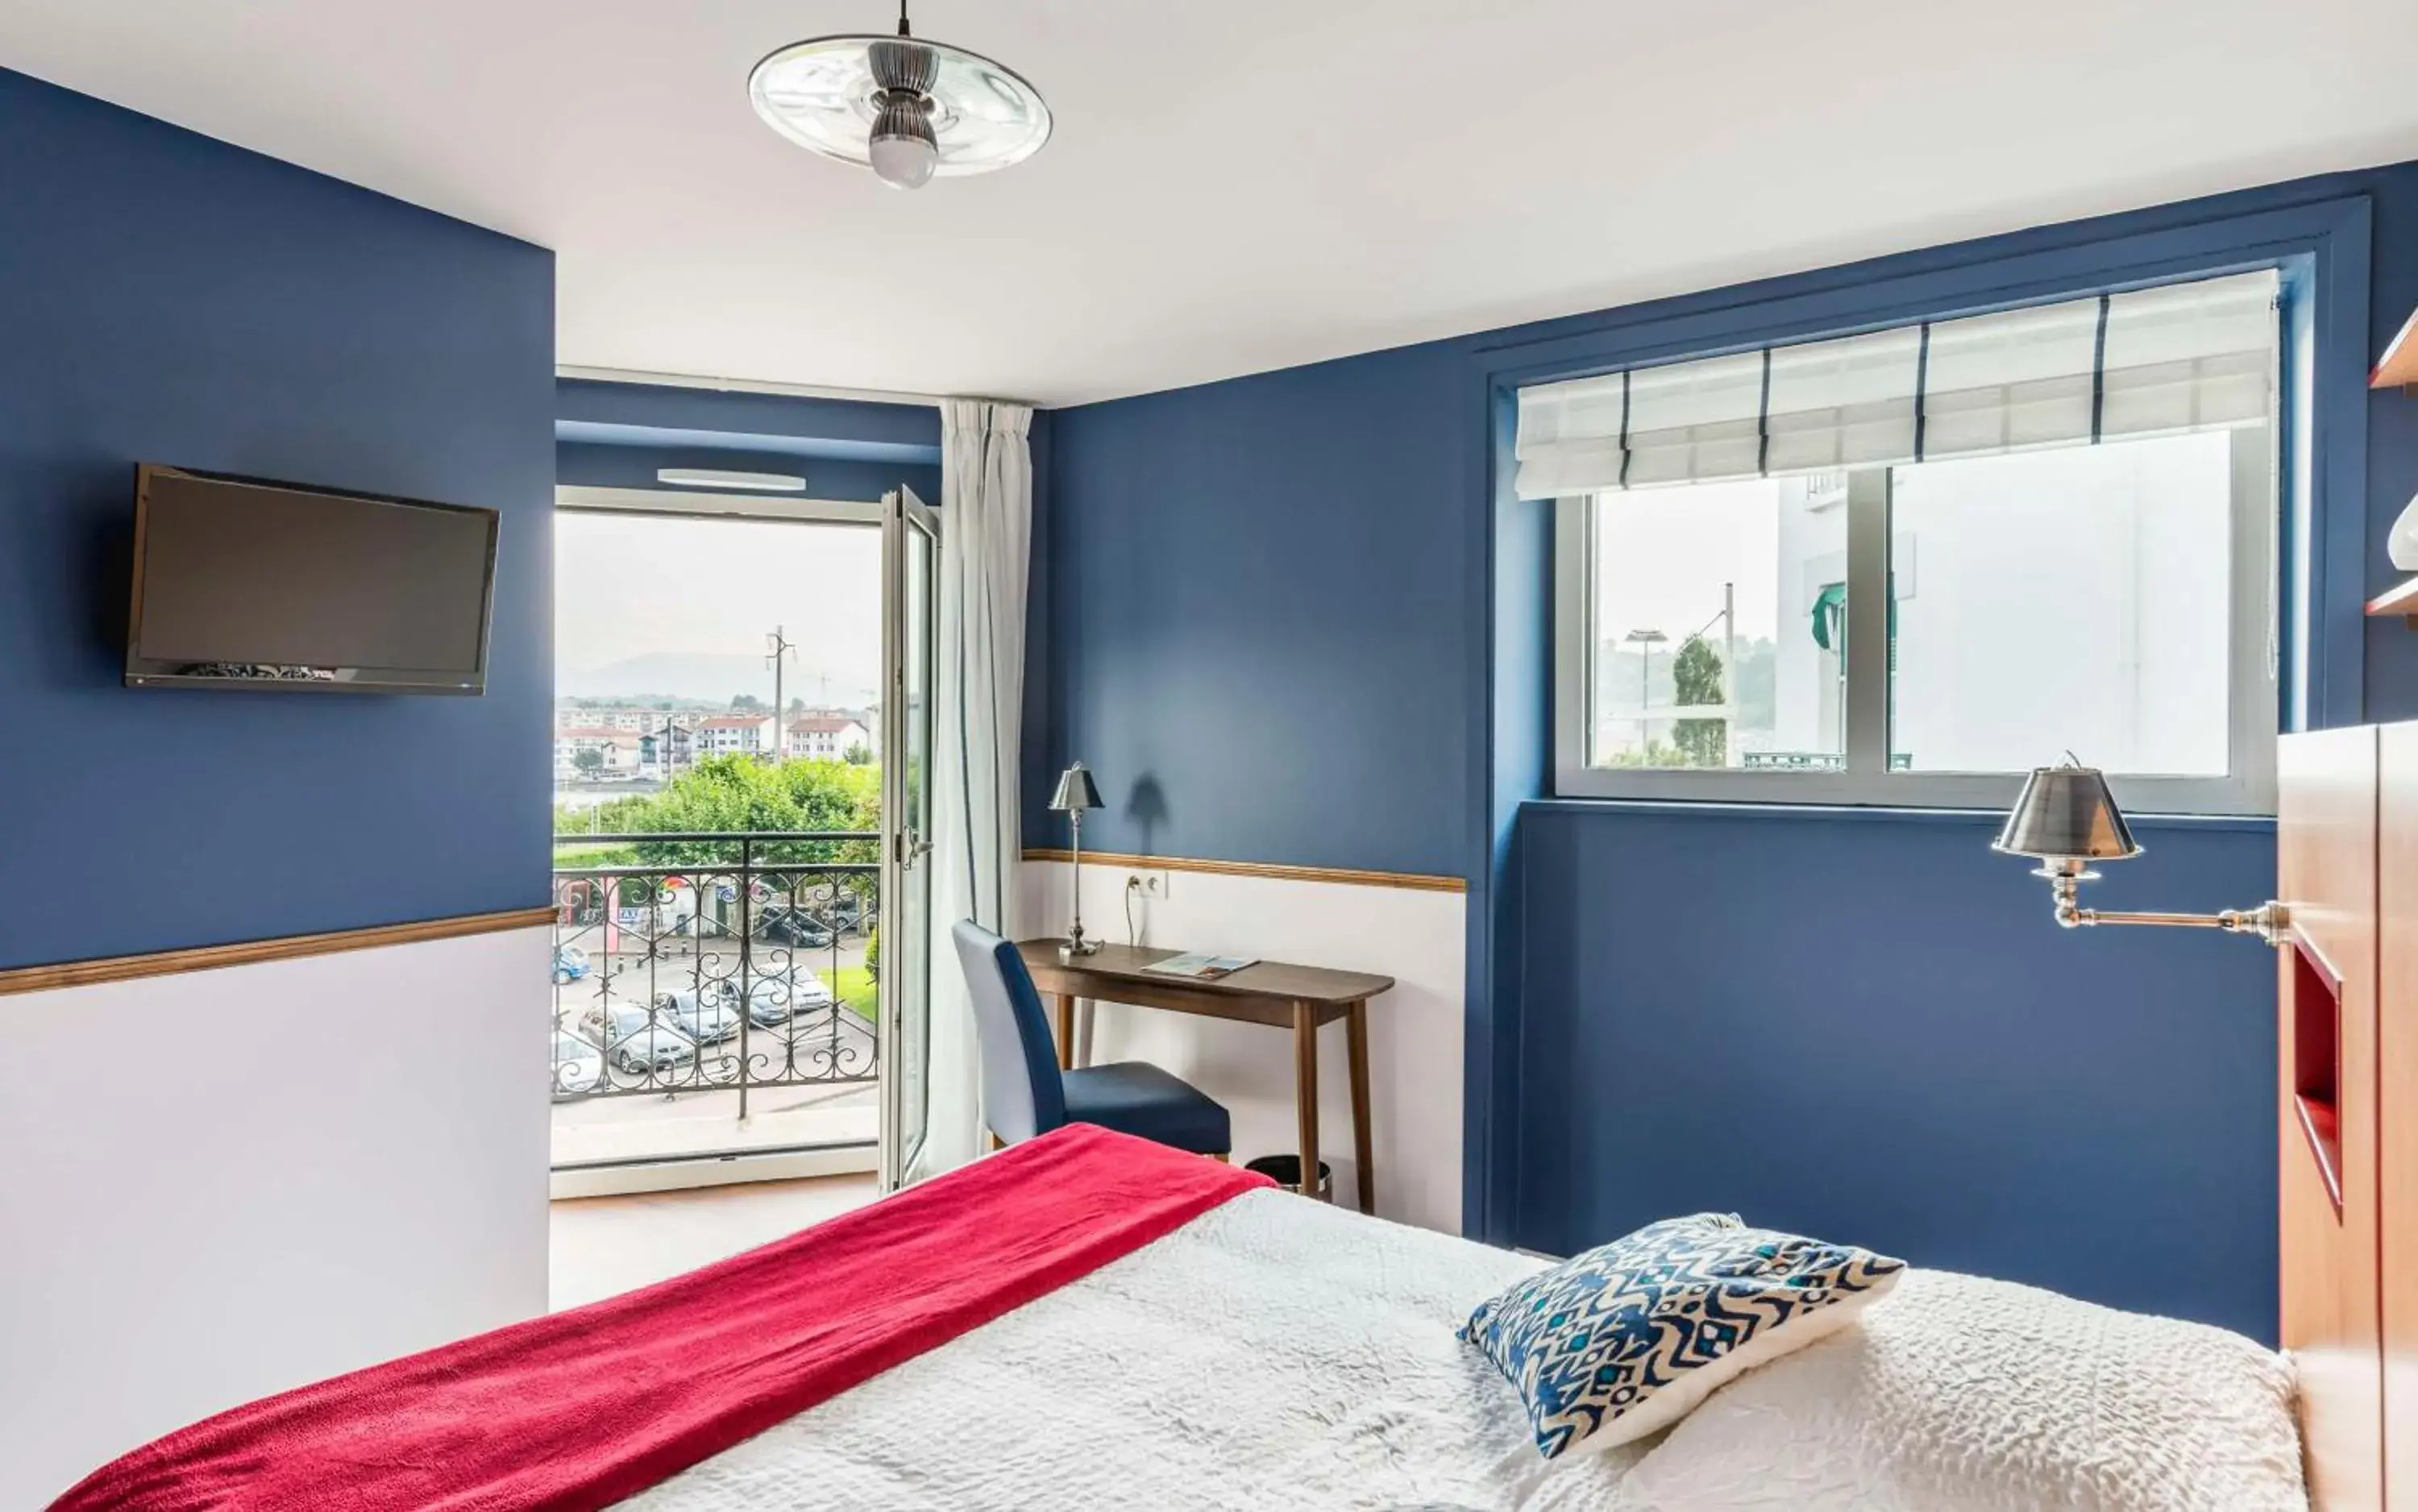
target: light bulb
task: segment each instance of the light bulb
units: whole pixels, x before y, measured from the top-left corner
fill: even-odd
[[[876,97],[880,107],[868,137],[868,160],[875,173],[885,182],[901,189],[917,189],[933,177],[939,154],[928,97],[902,90],[885,90]]]
[[[869,140],[868,156],[873,172],[884,182],[895,188],[910,190],[919,188],[931,178],[937,165],[938,148],[930,139],[910,134],[876,135]]]

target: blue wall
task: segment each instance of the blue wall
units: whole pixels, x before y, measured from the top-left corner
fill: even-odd
[[[941,502],[941,425],[938,409],[930,405],[834,399],[746,390],[562,378],[556,382],[557,481],[564,484],[625,488],[661,488],[655,474],[662,467],[699,467],[797,474],[806,478],[806,497],[873,502],[903,482],[934,506]]]
[[[2390,582],[2381,532],[2418,482],[2418,405],[2347,382],[2418,298],[2418,164],[2312,180],[1059,413],[1031,675],[1042,683],[1026,794],[1027,835],[1057,844],[1044,778],[1072,756],[1094,764],[1110,808],[1085,833],[1105,849],[1463,875],[1471,884],[1469,1228],[1486,1237],[1564,1252],[1669,1212],[1718,1205],[1964,1267],[2273,1335],[2273,976],[2262,955],[2230,940],[2064,936],[2048,923],[2040,883],[1986,849],[1987,819],[1540,802],[1545,586],[1537,567],[1538,521],[1495,512],[1492,383],[1635,359],[1885,322],[1965,298],[1982,305],[2076,284],[2318,244],[2341,322],[2328,348],[2320,492],[2349,551],[2318,562],[2323,723],[2418,715],[2418,635],[2357,621],[2354,597]],[[2258,824],[2159,831],[2150,856],[2106,883],[2106,901],[2186,907],[2256,901],[2272,888],[2273,833]],[[1826,1134],[1851,1108],[1870,1128]]]
[[[935,466],[941,461],[941,429],[938,409],[930,405],[823,398],[747,390],[563,378],[557,383],[558,434],[564,440],[611,445],[699,446],[814,457]]]
[[[2128,1307],[2190,1316],[2271,1337],[2275,1277],[2273,958],[2254,943],[2181,932],[2058,929],[2043,883],[1986,848],[1996,817],[1546,804],[1524,816],[1526,1005],[1521,1022],[1514,1233],[1529,1246],[1562,1254],[1673,1213],[1718,1209],[1778,1227],[1846,1238],[1933,1265],[2006,1276]],[[2102,906],[2218,909],[2273,895],[2273,831],[2254,822],[2148,821],[2139,835],[2148,852],[2098,885]]]
[[[1459,531],[1462,367],[1450,348],[1431,345],[1056,413],[1047,545],[1044,655],[1027,672],[1054,690],[1047,737],[1050,773],[1079,757],[1097,771],[1109,812],[1086,817],[1086,842],[1112,850],[1446,874],[1462,870],[1469,695],[1465,675],[1468,604]],[[1028,787],[1025,832],[1032,842],[1063,845],[1064,823],[1047,813],[1048,786]]]
[[[803,476],[807,486],[802,495],[769,494],[767,497],[875,502],[903,482],[929,504],[940,503],[941,471],[939,465],[818,457],[696,445],[661,446],[562,440],[556,444],[556,479],[559,484],[666,491],[656,475],[659,468],[680,467],[751,471]]]
[[[0,913],[0,968],[542,905],[547,896],[550,507],[554,474],[551,253],[4,70],[0,74],[0,731],[9,903]],[[136,691],[122,688],[134,465],[142,460],[495,508],[503,512],[488,693],[478,699]]]

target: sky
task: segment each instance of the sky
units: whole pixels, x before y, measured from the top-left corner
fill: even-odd
[[[565,695],[640,691],[597,672],[640,657],[681,658],[655,663],[661,676],[682,685],[645,689],[687,697],[773,696],[773,674],[765,659],[766,636],[778,625],[799,649],[786,674],[784,697],[849,707],[866,705],[879,686],[881,650],[880,530],[876,527],[563,512],[556,516],[557,689]]]
[[[1723,582],[1736,583],[1737,634],[1743,639],[1774,637],[1778,604],[1779,482],[1749,479],[1739,482],[1645,489],[1599,496],[1597,628],[1600,637],[1616,641],[1634,629],[1658,629],[1670,638],[1669,649],[1713,620],[1722,609]]]

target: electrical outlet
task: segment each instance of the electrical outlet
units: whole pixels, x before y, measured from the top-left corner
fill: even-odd
[[[1162,900],[1168,896],[1170,873],[1164,870],[1135,870],[1127,874],[1126,889],[1150,900]]]

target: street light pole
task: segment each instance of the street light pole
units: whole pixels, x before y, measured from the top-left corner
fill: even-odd
[[[767,637],[768,659],[774,673],[773,730],[772,760],[776,764],[784,758],[786,714],[784,699],[784,663],[797,650],[794,644],[786,640],[785,627],[777,626]]]
[[[1735,617],[1735,582],[1725,582],[1723,586],[1723,607],[1688,639],[1698,639],[1717,622],[1723,626],[1721,698],[1724,720],[1723,764],[1727,766],[1735,754],[1737,725],[1737,637]]]
[[[1624,638],[1628,643],[1638,646],[1641,652],[1641,695],[1639,720],[1640,726],[1641,753],[1650,752],[1651,741],[1649,710],[1650,705],[1650,670],[1652,650],[1655,646],[1667,642],[1668,636],[1659,629],[1640,628],[1630,631]]]
[[[1727,717],[1724,741],[1724,765],[1729,764],[1736,754],[1737,732],[1737,643],[1735,611],[1735,582],[1724,583],[1723,608],[1724,642],[1722,699]]]

